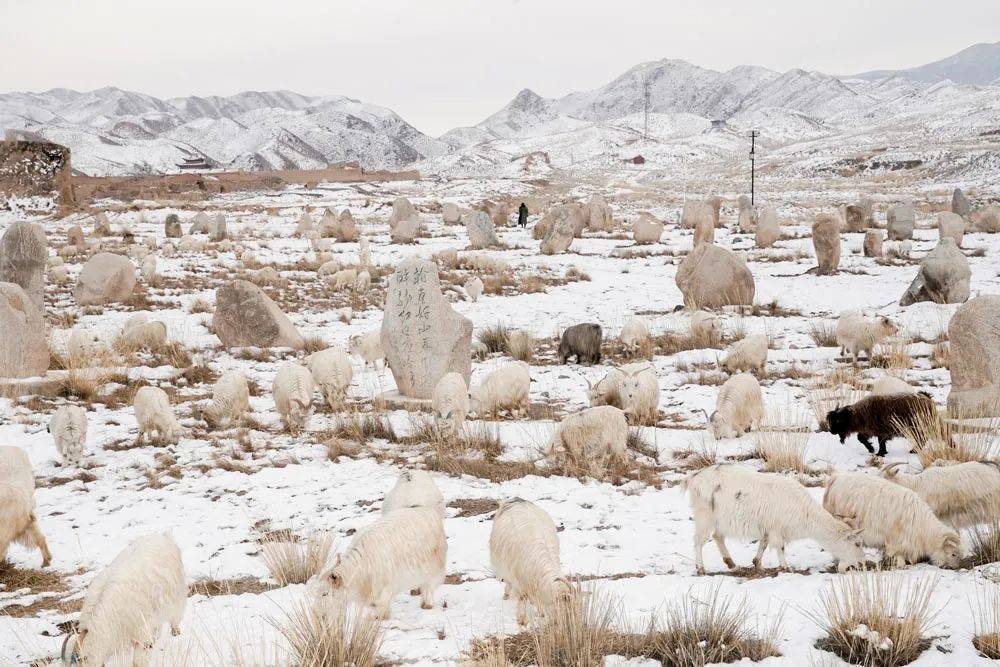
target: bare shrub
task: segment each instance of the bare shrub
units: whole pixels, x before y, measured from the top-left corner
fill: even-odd
[[[936,577],[919,577],[897,572],[862,571],[843,575],[832,581],[820,595],[820,608],[810,614],[827,635],[817,642],[816,648],[831,652],[849,663],[879,667],[892,667],[909,664],[918,658],[931,644],[928,633],[938,612],[931,607],[931,599],[938,581]]]
[[[766,427],[755,432],[756,452],[765,462],[763,470],[767,472],[805,472],[809,469],[806,463],[806,452],[811,430],[808,425],[806,417],[791,408],[786,408],[771,416]]]
[[[949,368],[950,354],[950,344],[947,340],[934,344],[930,356],[932,368]]]
[[[196,298],[189,306],[188,311],[193,314],[205,313],[209,313],[213,312],[212,304],[204,298]]]
[[[487,348],[490,353],[502,353],[507,350],[509,335],[509,331],[505,325],[498,323],[496,325],[480,330],[477,335],[477,339]]]
[[[532,362],[536,342],[532,336],[526,332],[520,331],[513,331],[509,333],[505,350],[508,355],[515,359],[528,363]]]
[[[709,467],[718,463],[718,457],[717,442],[705,436],[701,436],[690,448],[673,451],[673,457],[682,463],[685,468],[692,470],[698,470]]]
[[[974,461],[990,460],[1000,454],[1000,418],[990,418],[985,424],[965,425],[953,424],[947,413],[935,412],[920,413],[912,422],[905,423],[897,421],[896,426],[902,434],[913,444],[921,464],[925,468],[938,462],[959,463]]]
[[[325,340],[321,336],[316,335],[312,336],[306,336],[304,339],[304,345],[303,349],[307,354],[311,354],[317,352],[325,350],[329,347]]]
[[[302,584],[324,569],[327,564],[333,544],[333,539],[328,533],[318,532],[307,537],[304,541],[291,539],[286,535],[265,534],[260,540],[262,559],[270,574],[282,587],[292,584]]]
[[[810,407],[821,430],[827,430],[826,416],[831,411],[852,404],[866,396],[866,392],[848,383],[851,379],[835,376],[829,376],[820,381],[809,390],[808,398]]]
[[[362,445],[367,445],[371,439],[385,440],[389,442],[398,442],[399,438],[387,416],[381,413],[369,412],[365,413],[359,412],[352,412],[340,416],[335,424],[332,435],[336,437],[356,442]]]
[[[838,347],[836,335],[836,323],[828,320],[810,320],[809,327],[809,334],[813,341],[817,347]]]
[[[378,662],[378,655],[383,639],[382,626],[375,617],[366,610],[353,606],[339,606],[320,609],[317,604],[299,601],[282,619],[271,619],[271,623],[288,642],[293,664],[299,667],[341,667],[345,665],[356,667],[374,667]]]
[[[877,345],[870,358],[870,366],[886,369],[890,371],[904,371],[909,369],[912,364],[912,360],[908,353],[909,339],[903,335],[884,343]]]
[[[976,597],[976,605],[973,609],[973,616],[975,620],[975,634],[973,638],[973,644],[980,654],[989,659],[1000,660],[1000,585],[992,582],[983,582],[979,587]]]

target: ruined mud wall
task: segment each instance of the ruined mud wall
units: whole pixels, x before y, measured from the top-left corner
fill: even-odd
[[[3,140],[0,144],[0,206],[4,200],[14,197],[52,197],[56,199],[61,211],[71,210],[76,205],[71,174],[70,150],[60,145],[45,141]]]

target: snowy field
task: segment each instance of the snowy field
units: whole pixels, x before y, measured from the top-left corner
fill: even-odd
[[[191,591],[180,637],[162,636],[154,649],[155,665],[287,665],[286,645],[275,626],[305,595],[305,584],[278,587],[261,558],[261,536],[284,530],[302,538],[327,531],[341,551],[355,531],[377,519],[381,500],[406,465],[425,466],[431,457],[424,443],[409,437],[422,417],[397,410],[386,413],[400,442],[370,441],[352,455],[331,460],[326,444],[346,415],[332,412],[317,395],[309,429],[295,438],[283,430],[270,394],[277,364],[305,353],[225,350],[209,329],[215,288],[247,272],[234,250],[244,247],[281,272],[283,285],[264,287],[304,335],[346,349],[348,338],[380,327],[387,278],[401,258],[454,248],[469,253],[465,227],[443,225],[438,202],[472,206],[487,198],[538,204],[605,195],[619,223],[631,223],[643,209],[668,222],[662,241],[634,259],[611,254],[633,242],[627,233],[587,233],[563,255],[541,256],[529,229],[498,228],[505,249],[480,251],[509,265],[503,294],[485,293],[475,304],[447,291],[455,309],[473,321],[476,334],[499,323],[536,337],[529,419],[472,423],[497,434],[504,445],[499,463],[539,459],[560,416],[587,406],[587,384],[626,360],[615,340],[625,320],[640,316],[655,335],[688,331],[674,274],[692,243],[692,231],[679,229],[680,187],[621,180],[609,184],[583,181],[547,183],[481,179],[362,185],[330,184],[310,190],[224,195],[205,203],[209,213],[225,212],[234,247],[159,258],[160,286],[138,285],[144,296],[124,305],[80,309],[70,291],[84,257],[69,258],[69,284],[47,287],[45,297],[53,350],[62,350],[72,325],[93,328],[110,341],[135,311],[163,321],[190,358],[174,368],[161,355],[137,354],[122,361],[127,373],[92,397],[0,399],[0,443],[26,449],[38,480],[36,515],[54,556],[44,582],[18,585],[18,577],[39,566],[39,554],[13,546],[0,577],[0,665],[46,664],[58,658],[59,648],[92,577],[136,536],[169,530],[181,549]],[[695,576],[692,513],[680,483],[692,470],[693,451],[759,469],[755,435],[714,443],[705,429],[705,413],[715,409],[721,349],[664,352],[658,348],[653,360],[660,384],[660,424],[640,430],[656,457],[633,452],[635,469],[615,483],[559,475],[528,475],[500,482],[481,477],[432,472],[447,504],[448,575],[432,610],[421,610],[418,598],[400,594],[393,604],[379,656],[393,664],[456,664],[475,637],[517,632],[513,602],[502,600],[503,585],[490,574],[488,539],[496,501],[520,496],[545,508],[560,528],[563,571],[622,603],[622,622],[638,630],[663,609],[685,599],[705,600],[715,591],[748,603],[752,619],[763,626],[782,614],[772,665],[840,664],[813,646],[824,634],[814,618],[822,591],[842,575],[831,572],[832,556],[810,540],[790,544],[786,555],[795,572],[779,572],[773,551],[764,556],[765,576],[728,573],[713,543],[705,546],[707,576]],[[932,217],[946,202],[945,190],[928,189],[917,196],[917,228],[911,258],[882,263],[861,255],[862,234],[845,234],[841,272],[830,277],[806,273],[816,263],[808,230],[817,212],[858,197],[846,186],[828,195],[791,189],[774,194],[785,236],[773,249],[755,249],[753,236],[735,233],[734,198],[727,200],[716,244],[745,252],[757,285],[754,310],[724,313],[727,337],[764,331],[772,344],[762,389],[769,412],[795,415],[810,426],[804,480],[818,500],[829,470],[874,470],[862,445],[818,431],[809,403],[810,389],[838,370],[860,386],[887,371],[862,364],[856,377],[834,346],[817,347],[812,329],[850,308],[890,316],[904,330],[912,363],[897,372],[945,404],[950,374],[931,355],[955,307],[923,303],[903,309],[896,304],[938,236]],[[990,664],[972,645],[977,595],[1000,576],[994,566],[951,571],[925,564],[906,567],[902,575],[914,581],[934,578],[932,642],[914,666]],[[316,252],[293,232],[301,213],[349,208],[372,243],[377,278],[366,296],[336,291],[316,276]],[[187,432],[176,447],[137,446],[131,396],[139,382],[166,388]],[[252,395],[253,421],[245,429],[211,430],[198,416],[218,373],[242,368],[260,389]],[[87,406],[90,458],[83,471],[62,468],[46,425],[53,410],[68,401]],[[115,233],[104,247],[126,252],[119,230],[163,241],[164,218],[177,212],[186,230],[196,208],[103,202]],[[558,331],[580,322],[598,322],[606,334],[603,366],[559,365],[552,352]],[[972,268],[972,294],[1000,292],[1000,236],[970,232],[962,245]],[[355,357],[349,413],[378,411],[374,396],[395,386],[389,370],[372,370]],[[391,201],[402,194],[421,210],[425,231],[413,245],[391,245],[387,226]],[[94,218],[81,215],[43,221],[52,254],[65,243],[67,228],[80,223],[89,239]],[[473,361],[473,385],[510,358],[496,353]],[[731,539],[728,544],[739,566],[749,566],[757,546]],[[334,243],[330,251],[345,264],[357,264],[358,243]],[[885,461],[917,462],[897,440]],[[0,233],[19,216],[0,212]],[[354,319],[345,324],[336,310],[352,306]],[[474,271],[450,270],[462,282]],[[881,206],[899,195],[875,197]]]

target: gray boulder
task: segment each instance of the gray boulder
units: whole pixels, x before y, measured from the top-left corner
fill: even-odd
[[[951,379],[951,389],[948,399],[948,408],[955,416],[1000,416],[1000,295],[983,295],[970,300],[958,308],[949,323],[948,334],[950,347],[949,368]]]
[[[917,302],[930,301],[941,304],[962,303],[969,299],[971,272],[967,259],[951,238],[940,239],[937,246],[923,258],[917,275],[899,302],[901,306],[907,306]]]
[[[48,255],[44,230],[39,224],[22,221],[12,223],[0,240],[0,282],[14,283],[22,287],[39,310],[44,310],[44,298],[45,272]]]
[[[821,275],[829,275],[837,272],[841,255],[840,220],[832,215],[824,214],[819,214],[812,228],[812,237],[817,259],[817,273]]]
[[[866,229],[863,245],[863,253],[865,257],[871,257],[875,258],[882,257],[883,253],[883,234],[882,230],[876,229]]]
[[[887,215],[888,240],[905,240],[913,238],[913,232],[915,224],[915,213],[912,204],[898,204],[889,208]]]
[[[960,188],[956,188],[953,192],[951,206],[951,212],[964,218],[967,218],[971,212],[971,206],[970,202],[964,193]]]
[[[121,255],[106,252],[96,254],[89,258],[82,268],[75,287],[74,294],[77,304],[81,306],[96,305],[125,301],[132,295],[136,282],[136,270],[129,258]]]
[[[266,295],[260,287],[244,280],[236,280],[216,289],[216,310],[213,317],[213,330],[225,347],[287,347],[299,350],[304,347],[304,339],[277,304]]]
[[[755,292],[755,285],[753,276],[744,260],[730,251],[713,244],[703,243],[694,248],[680,264],[674,281],[682,293],[685,305],[694,308],[716,308],[728,305],[752,305]]]
[[[167,215],[164,224],[164,230],[166,238],[181,238],[183,235],[182,227],[177,214],[172,213]]]
[[[26,292],[18,284],[7,282],[0,282],[0,377],[13,378],[35,377],[45,374],[49,365],[49,352],[46,333],[46,324],[41,310],[37,308]]]
[[[485,211],[474,211],[468,218],[466,222],[466,228],[470,245],[475,249],[482,249],[499,246],[500,243],[496,235],[493,222],[490,216]]]

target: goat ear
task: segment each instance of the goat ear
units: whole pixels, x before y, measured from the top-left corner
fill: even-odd
[[[343,580],[339,573],[334,571],[329,574],[329,581],[331,586],[335,589],[340,589],[343,585]]]

